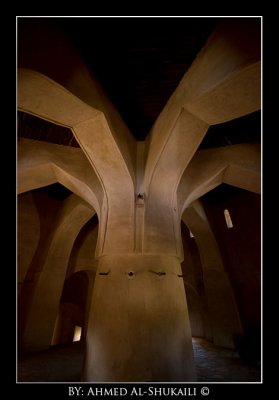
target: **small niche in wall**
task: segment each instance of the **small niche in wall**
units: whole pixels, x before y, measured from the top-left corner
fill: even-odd
[[[224,211],[225,221],[226,219],[226,224],[228,229],[233,228],[233,225],[229,211],[226,208]]]
[[[73,338],[73,342],[76,342],[81,340],[81,336],[82,328],[81,326],[75,326],[75,328]]]

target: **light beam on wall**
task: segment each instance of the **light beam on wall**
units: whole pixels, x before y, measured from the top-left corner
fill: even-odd
[[[80,341],[81,337],[82,327],[80,326],[75,326],[74,334],[73,338],[73,342]]]
[[[228,229],[233,228],[233,225],[229,211],[226,208],[224,211],[225,221],[226,219],[226,224]]]

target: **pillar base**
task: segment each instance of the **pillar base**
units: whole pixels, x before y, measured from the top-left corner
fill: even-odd
[[[179,258],[170,256],[133,254],[134,255],[115,255],[102,257],[99,262],[93,293],[86,341],[87,347],[83,375],[83,381],[98,382],[192,382],[196,380],[192,351],[192,339],[184,287]]]

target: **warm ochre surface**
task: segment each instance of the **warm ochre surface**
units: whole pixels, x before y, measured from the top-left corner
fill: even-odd
[[[197,381],[192,348],[192,335],[187,302],[187,287],[181,267],[183,248],[181,237],[181,219],[195,236],[203,274],[205,306],[201,312],[206,314],[207,321],[203,327],[196,321],[195,329],[213,338],[214,344],[230,348],[235,346],[234,338],[244,333],[232,284],[224,266],[224,260],[210,223],[199,198],[224,182],[260,194],[260,146],[254,143],[197,151],[210,125],[228,121],[261,109],[260,48],[257,24],[245,25],[232,21],[217,27],[179,84],[152,128],[145,142],[137,142],[82,60],[63,35],[65,59],[57,64],[51,56],[51,46],[47,47],[48,63],[43,65],[34,45],[32,69],[18,68],[18,109],[71,129],[81,149],[20,138],[18,146],[19,242],[19,351],[24,352],[46,349],[53,343],[68,341],[75,324],[83,324],[82,334],[86,341],[86,351],[82,379],[89,382],[110,381]],[[30,194],[32,190],[59,182],[73,193],[60,203],[40,194]],[[84,270],[87,284],[81,287],[77,275],[76,280],[77,294],[81,288],[88,294],[81,306],[75,297],[65,295],[71,275]],[[80,240],[79,234],[96,212],[98,219],[98,235],[95,227]]]

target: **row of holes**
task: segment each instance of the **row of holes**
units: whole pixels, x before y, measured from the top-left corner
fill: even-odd
[[[162,272],[160,271],[158,272],[154,271],[150,270],[152,271],[148,271],[154,273],[160,276],[165,275],[166,275],[166,272]],[[135,275],[136,274],[132,271],[130,271],[126,274],[131,277]],[[109,271],[107,272],[99,272],[99,275],[107,275],[111,272]]]

